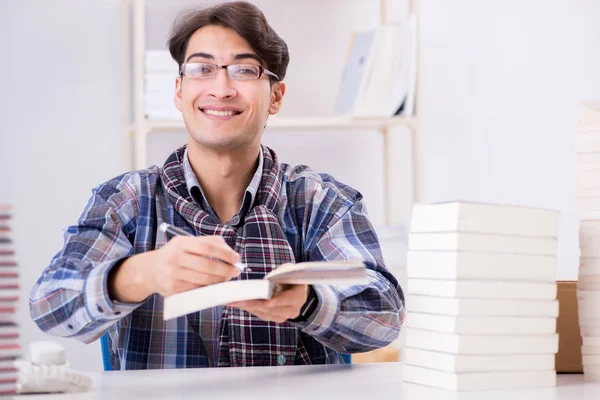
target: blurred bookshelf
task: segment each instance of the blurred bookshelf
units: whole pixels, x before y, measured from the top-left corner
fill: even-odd
[[[129,169],[140,169],[148,166],[148,140],[151,133],[186,132],[183,119],[156,119],[148,118],[145,101],[146,79],[146,12],[144,0],[121,0],[120,6],[121,44],[121,81],[123,82],[121,99],[124,158]],[[397,201],[392,189],[396,181],[392,160],[397,156],[393,153],[391,136],[395,134],[396,128],[406,128],[411,136],[412,174],[412,187],[407,188],[413,195],[413,202],[421,200],[421,159],[419,131],[418,106],[410,116],[396,116],[371,118],[365,117],[332,116],[328,117],[287,117],[271,116],[267,122],[267,129],[279,135],[300,130],[327,131],[362,128],[383,136],[382,157],[384,168],[384,183],[385,220],[387,225],[392,226],[397,225],[400,221],[399,213],[393,208]],[[389,4],[397,0],[376,0],[380,9],[380,25],[386,25],[391,19]],[[418,0],[406,0],[409,14],[413,15],[418,25]],[[414,78],[417,87],[418,74]]]

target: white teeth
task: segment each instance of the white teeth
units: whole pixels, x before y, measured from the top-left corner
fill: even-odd
[[[236,113],[233,111],[219,111],[215,110],[205,109],[204,112],[211,115],[220,116],[234,116]]]

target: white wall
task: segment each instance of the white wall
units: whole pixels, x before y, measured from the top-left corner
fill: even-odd
[[[21,275],[22,292],[18,317],[22,334],[22,343],[49,338],[30,320],[27,301],[30,288],[62,244],[62,230],[76,219],[95,185],[121,172],[121,138],[118,113],[118,0],[89,1],[69,0],[52,1],[32,0],[1,0],[0,5],[0,47],[2,51],[0,66],[0,172],[0,203],[6,202],[15,204],[14,236]],[[98,370],[102,369],[99,342],[86,346],[74,340],[61,340],[67,347],[69,359],[74,367],[84,370]]]
[[[578,257],[575,164],[573,135],[579,100],[600,98],[600,2],[593,0],[489,0],[484,2],[476,0],[421,0],[422,35],[421,52],[421,108],[424,167],[424,201],[436,201],[458,199],[528,205],[561,210],[558,257],[558,279],[576,279]]]

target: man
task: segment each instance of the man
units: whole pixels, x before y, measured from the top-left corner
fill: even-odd
[[[64,245],[31,291],[30,306],[32,318],[45,333],[74,338],[89,343],[109,332],[112,369],[129,369],[341,363],[340,353],[364,352],[385,346],[397,338],[403,319],[403,294],[395,278],[385,268],[377,238],[358,192],[323,174],[318,174],[303,166],[293,167],[279,162],[274,151],[261,145],[261,136],[268,117],[279,112],[286,89],[283,81],[289,59],[286,43],[271,29],[261,11],[247,2],[233,2],[193,12],[177,20],[168,43],[171,54],[180,66],[180,76],[176,79],[175,102],[184,119],[189,139],[187,145],[173,152],[163,166],[124,174],[96,187],[77,224],[67,229]],[[257,279],[285,262],[362,258],[368,266],[369,284],[350,286],[289,286],[269,300],[239,302],[166,321],[162,317],[164,296],[233,279]],[[169,240],[157,227],[163,220],[197,237],[174,237]],[[248,264],[250,271],[241,272],[231,264],[240,260]]]

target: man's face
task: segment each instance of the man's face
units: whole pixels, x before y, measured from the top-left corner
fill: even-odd
[[[272,89],[266,74],[255,80],[232,80],[227,74],[226,69],[219,69],[215,77],[202,79],[186,77],[179,77],[176,83],[175,104],[182,113],[186,127],[190,136],[190,146],[196,144],[218,151],[229,151],[242,149],[248,146],[258,146],[268,114],[276,114],[279,110],[286,86],[281,82],[274,83]],[[220,65],[241,64],[262,64],[246,40],[241,37],[233,30],[219,26],[210,25],[197,30],[190,38],[184,60],[188,63],[206,62]]]

